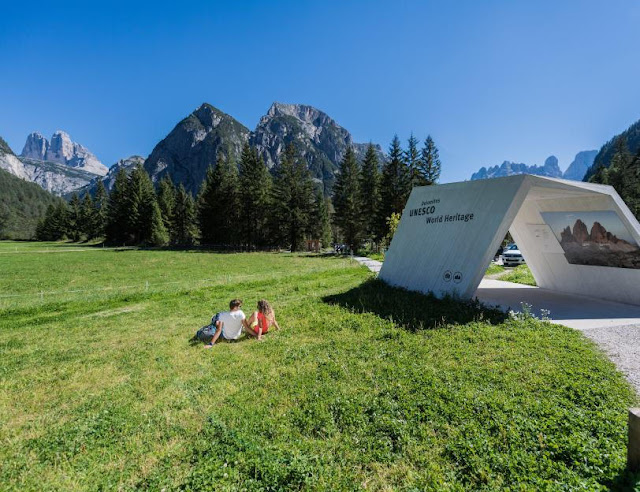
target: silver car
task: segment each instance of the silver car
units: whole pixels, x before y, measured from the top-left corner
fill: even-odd
[[[522,254],[518,248],[516,244],[511,244],[505,248],[502,255],[503,261],[503,265],[508,267],[515,266],[526,263]]]

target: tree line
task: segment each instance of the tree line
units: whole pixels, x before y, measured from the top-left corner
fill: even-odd
[[[169,176],[164,176],[155,187],[144,167],[138,165],[128,173],[121,169],[109,194],[100,179],[93,197],[88,192],[81,197],[74,193],[69,202],[49,206],[36,231],[36,238],[40,240],[58,240],[66,238],[76,241],[104,238],[106,244],[156,246],[191,246],[197,243],[207,246],[249,250],[275,248],[305,249],[307,239],[318,241],[326,248],[333,241],[344,242],[354,251],[365,242],[376,247],[385,242],[398,220],[412,187],[437,183],[440,173],[440,162],[437,149],[430,136],[419,151],[417,138],[411,136],[404,151],[397,136],[391,142],[388,160],[381,166],[374,146],[370,144],[362,163],[357,161],[353,149],[349,148],[342,159],[333,192],[333,204],[314,181],[308,167],[293,145],[286,146],[279,163],[270,172],[256,149],[245,144],[237,163],[229,149],[218,154],[216,166],[209,168],[196,199],[181,185],[176,187]]]
[[[600,165],[589,178],[589,182],[610,185],[616,190],[632,212],[636,218],[640,219],[640,151],[634,155],[629,151],[626,136],[619,136],[614,143],[614,153],[609,166]]]

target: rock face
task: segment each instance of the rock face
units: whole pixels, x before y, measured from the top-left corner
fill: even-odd
[[[578,243],[582,243],[588,240],[590,237],[586,224],[578,218],[575,223],[573,229],[573,236]]]
[[[226,154],[229,150],[236,158],[240,155],[242,148],[249,138],[250,131],[235,119],[219,110],[208,104],[203,104],[190,115],[177,124],[175,128],[156,146],[143,165],[155,183],[165,174],[169,174],[175,184],[182,183],[189,192],[197,193],[201,184],[205,178],[208,167],[216,165],[216,157],[218,150]]]
[[[279,162],[281,154],[289,143],[294,142],[302,157],[306,160],[315,180],[324,184],[325,190],[329,190],[335,178],[335,173],[347,147],[351,145],[359,158],[364,157],[368,145],[354,143],[350,133],[324,113],[310,106],[274,103],[260,120],[255,131],[251,132],[232,117],[205,103],[177,125],[154,149],[144,165],[154,181],[169,173],[175,184],[182,183],[190,192],[197,193],[210,165],[215,167],[217,151],[227,153],[229,148],[236,160],[240,155],[242,148],[246,142],[256,147],[270,169]],[[382,163],[384,157],[381,148],[376,146]]]
[[[563,175],[563,179],[582,181],[589,168],[593,165],[594,160],[598,152],[597,150],[590,150],[588,151],[582,151],[578,153]]]
[[[29,180],[29,175],[23,164],[15,155],[7,143],[0,137],[0,167],[13,175],[25,180]]]
[[[499,166],[495,166],[487,168],[483,167],[477,172],[472,175],[471,180],[485,179],[522,174],[530,174],[558,178],[562,177],[562,173],[558,165],[558,161],[556,157],[552,155],[546,159],[543,166],[536,166],[538,165],[529,166],[523,163],[514,163],[509,161],[505,161]]]
[[[316,179],[324,183],[326,189],[330,189],[335,179],[335,173],[344,154],[349,146],[353,146],[357,157],[361,159],[366,152],[367,144],[354,144],[351,134],[323,112],[311,106],[292,104],[284,104],[275,102],[260,120],[250,139],[252,145],[256,146],[270,169],[279,161],[280,155],[289,143],[294,142],[303,158],[307,161],[309,168]],[[380,146],[376,146],[382,163],[384,160],[384,155]]]
[[[82,170],[93,174],[105,176],[108,170],[90,151],[80,144],[73,142],[68,134],[62,131],[57,131],[52,136],[50,142],[39,133],[35,132],[28,136],[21,154],[22,157],[38,161],[44,161],[57,163]]]

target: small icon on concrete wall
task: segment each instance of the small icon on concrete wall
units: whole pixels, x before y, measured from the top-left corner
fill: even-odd
[[[453,276],[453,281],[456,283],[460,283],[462,280],[462,273],[460,272],[455,272]]]
[[[451,271],[448,270],[444,272],[443,279],[446,282],[450,282],[453,276]]]

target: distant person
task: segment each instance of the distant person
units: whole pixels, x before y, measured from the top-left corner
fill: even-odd
[[[218,312],[213,316],[210,324],[198,330],[196,337],[200,340],[205,343],[205,348],[211,348],[222,334],[223,339],[230,340],[236,340],[242,335],[242,328],[248,329],[249,327],[244,313],[240,308],[242,304],[242,300],[238,299],[232,299],[229,304],[229,311]]]
[[[246,330],[247,334],[251,336],[257,337],[258,340],[262,340],[263,335],[267,333],[272,326],[279,330],[280,328],[275,317],[275,312],[267,300],[260,300],[257,304],[257,309],[250,317],[247,323],[248,327]]]

